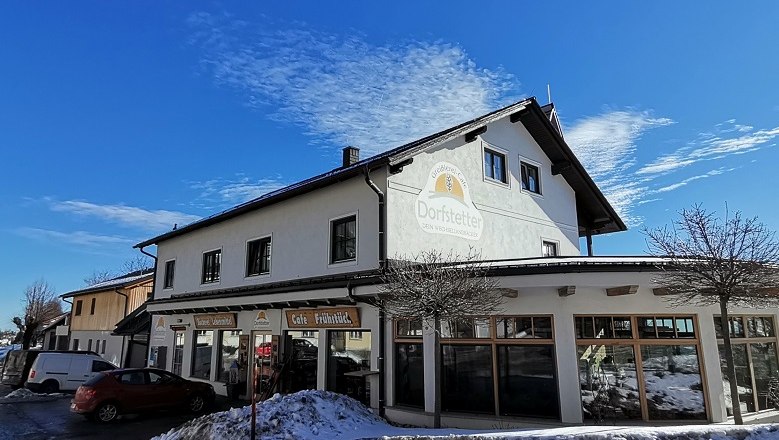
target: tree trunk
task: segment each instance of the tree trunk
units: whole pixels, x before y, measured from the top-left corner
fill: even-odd
[[[434,413],[434,418],[433,422],[434,428],[441,428],[441,368],[442,363],[441,360],[441,351],[439,331],[440,327],[440,319],[437,315],[434,319],[435,332],[434,333],[434,347],[435,351],[434,360],[434,386],[435,390]]]
[[[723,340],[726,362],[727,374],[729,381],[734,421],[735,425],[743,425],[743,421],[741,412],[735,366],[730,335],[730,326],[727,307],[727,298],[720,296],[720,305]]]
[[[38,325],[37,323],[26,324],[23,334],[22,339],[22,348],[26,350],[30,348],[31,343],[34,338],[34,335]]]

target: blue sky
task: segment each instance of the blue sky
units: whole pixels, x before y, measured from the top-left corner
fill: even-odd
[[[138,255],[133,243],[338,165],[340,147],[351,144],[376,153],[529,95],[545,103],[548,83],[563,122],[567,140],[631,228],[628,232],[595,238],[598,254],[643,254],[646,248],[640,228],[665,224],[680,209],[700,201],[709,209],[722,211],[725,202],[779,230],[775,200],[779,104],[778,3],[767,1],[735,6],[732,2],[691,2],[530,4],[526,2],[391,2],[392,8],[370,2],[332,2],[197,3],[193,2],[10,2],[0,8],[0,207],[0,259],[6,275],[0,294],[0,328],[9,327],[25,286],[42,276],[61,293],[83,287],[83,278],[97,270],[118,270],[123,262]]]

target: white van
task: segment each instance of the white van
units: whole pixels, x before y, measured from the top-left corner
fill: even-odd
[[[25,386],[33,392],[53,393],[60,391],[70,391],[75,390],[90,378],[94,373],[111,370],[118,368],[97,355],[89,353],[50,353],[44,352],[39,354],[33,363],[28,376]]]

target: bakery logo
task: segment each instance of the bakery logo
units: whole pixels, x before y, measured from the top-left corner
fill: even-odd
[[[259,310],[257,314],[254,321],[254,328],[263,328],[270,327],[270,321],[267,315],[267,312],[263,310]]]
[[[164,317],[160,316],[157,320],[155,327],[155,331],[158,332],[164,332],[165,330],[165,322]]]
[[[480,239],[483,228],[483,218],[471,199],[468,185],[462,172],[453,164],[446,162],[439,162],[433,166],[425,186],[416,199],[415,215],[421,228],[429,233],[451,235],[472,240]]]

